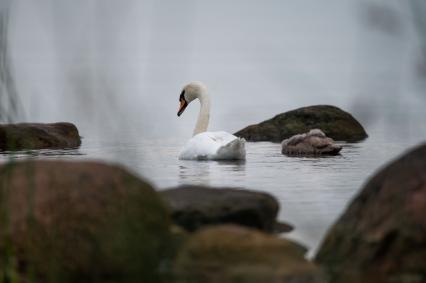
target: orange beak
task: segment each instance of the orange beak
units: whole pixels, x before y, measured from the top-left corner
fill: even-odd
[[[177,116],[179,116],[183,113],[185,109],[188,105],[188,104],[185,99],[180,99],[180,106],[178,110]]]

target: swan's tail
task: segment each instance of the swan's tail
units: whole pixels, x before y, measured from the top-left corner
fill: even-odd
[[[218,159],[229,160],[244,160],[246,155],[245,146],[245,139],[241,138],[237,138],[221,147],[220,147],[217,153],[217,157]]]

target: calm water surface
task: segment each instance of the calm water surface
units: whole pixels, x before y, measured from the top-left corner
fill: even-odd
[[[179,151],[185,143],[186,139],[147,139],[139,141],[134,140],[115,142],[84,138],[82,148],[75,150],[44,150],[13,154],[1,154],[0,160],[4,162],[12,158],[31,158],[54,159],[63,158],[76,160],[81,159],[100,159],[123,164],[138,174],[146,178],[160,190],[165,188],[182,184],[201,184],[213,186],[232,186],[268,192],[275,196],[281,204],[279,219],[294,225],[296,229],[287,236],[297,240],[310,248],[310,255],[313,255],[327,229],[343,211],[351,198],[355,195],[366,180],[381,166],[411,146],[418,144],[425,139],[423,135],[399,138],[380,130],[370,131],[370,137],[361,143],[343,143],[343,149],[340,156],[319,158],[285,157],[280,152],[280,145],[267,142],[247,143],[247,160],[243,162],[187,161],[177,160]]]

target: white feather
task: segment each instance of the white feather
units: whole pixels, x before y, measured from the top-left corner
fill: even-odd
[[[245,140],[223,131],[217,132],[204,132],[196,135],[189,140],[179,155],[179,159],[184,160],[241,160],[245,159]]]

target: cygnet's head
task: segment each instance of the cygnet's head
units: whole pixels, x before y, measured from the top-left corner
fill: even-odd
[[[180,106],[177,115],[180,116],[184,111],[190,102],[191,102],[195,99],[200,97],[201,94],[206,92],[207,88],[206,87],[203,83],[199,82],[191,82],[184,87],[181,93],[179,98]]]

